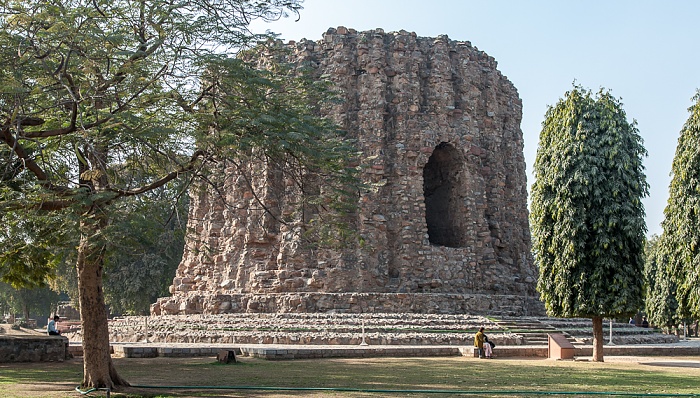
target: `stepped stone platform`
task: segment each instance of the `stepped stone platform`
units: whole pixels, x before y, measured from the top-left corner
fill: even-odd
[[[215,356],[220,350],[231,350],[238,354],[270,359],[389,356],[399,357],[418,356],[473,356],[473,336],[480,327],[485,327],[490,340],[496,343],[495,353],[500,357],[547,357],[547,333],[559,333],[565,335],[575,346],[577,356],[592,356],[592,332],[590,319],[568,319],[537,317],[490,317],[474,315],[414,314],[405,313],[365,314],[302,314],[298,313],[270,314],[236,314],[141,317],[128,317],[110,321],[110,337],[115,355],[124,357],[189,356]],[[661,334],[656,329],[636,327],[623,323],[613,323],[613,345],[606,345],[606,355],[699,355],[700,340],[695,343],[680,341],[677,336]],[[80,331],[70,335],[72,355],[80,355]],[[608,322],[604,330],[607,344],[610,326]]]
[[[591,319],[568,319],[537,317],[489,317],[477,315],[461,315],[394,313],[356,314],[318,313],[290,313],[276,314],[244,313],[239,314],[139,317],[128,317],[110,321],[110,341],[117,343],[137,342],[168,343],[315,345],[358,345],[364,341],[370,345],[397,345],[468,346],[473,344],[473,336],[480,327],[485,327],[490,340],[501,346],[547,345],[547,333],[562,333],[575,345],[592,344]],[[660,334],[656,329],[636,327],[623,323],[613,323],[614,344],[650,344],[673,343],[679,340],[677,336]],[[70,336],[72,341],[82,340],[79,331]],[[609,337],[609,324],[605,324],[605,337]]]

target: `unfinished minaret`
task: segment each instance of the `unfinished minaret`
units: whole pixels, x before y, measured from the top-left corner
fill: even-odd
[[[192,190],[189,225],[197,238],[189,240],[171,289],[172,297],[161,298],[151,309],[154,314],[253,312],[399,312],[525,315],[544,312],[535,289],[537,274],[531,258],[523,138],[520,128],[522,105],[514,85],[496,69],[496,60],[466,42],[449,40],[446,36],[424,38],[405,31],[386,33],[379,29],[361,33],[342,27],[328,30],[320,41],[289,42],[291,61],[313,66],[319,78],[330,79],[343,94],[345,101],[327,110],[329,116],[356,138],[362,154],[362,179],[379,187],[376,191],[364,192],[359,199],[356,226],[366,245],[342,250],[307,250],[298,242],[299,236],[260,214],[248,186],[232,180],[226,184],[226,196],[237,202],[236,210],[223,206],[219,194],[208,190]],[[257,185],[263,191],[274,188]]]

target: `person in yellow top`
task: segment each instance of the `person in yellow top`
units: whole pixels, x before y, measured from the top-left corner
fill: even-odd
[[[483,358],[484,352],[484,327],[481,327],[474,337],[474,347],[478,347],[478,352],[479,358]]]

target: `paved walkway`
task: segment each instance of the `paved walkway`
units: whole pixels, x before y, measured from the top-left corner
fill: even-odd
[[[139,343],[112,343],[115,356],[131,358],[216,356],[219,351],[233,351],[238,355],[249,356],[266,359],[343,358],[374,357],[418,357],[441,356],[474,356],[473,347],[461,346],[357,345],[287,345],[265,344],[217,344],[195,343],[153,343],[141,342]],[[668,344],[605,345],[604,350],[606,357],[693,356],[700,357],[700,338],[693,338],[686,341]],[[535,357],[546,358],[548,354],[547,345],[521,346],[512,346],[499,346],[493,351],[499,358],[516,357]],[[584,359],[592,355],[592,345],[575,345],[575,357]],[[82,347],[77,343],[71,343],[70,348],[73,355],[81,355]]]

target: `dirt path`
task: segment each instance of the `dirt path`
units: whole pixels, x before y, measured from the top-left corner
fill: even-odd
[[[12,324],[3,323],[5,324],[0,324],[0,335],[13,336],[17,335],[18,336],[40,335],[44,335],[46,333],[43,331],[28,328],[12,329]]]

